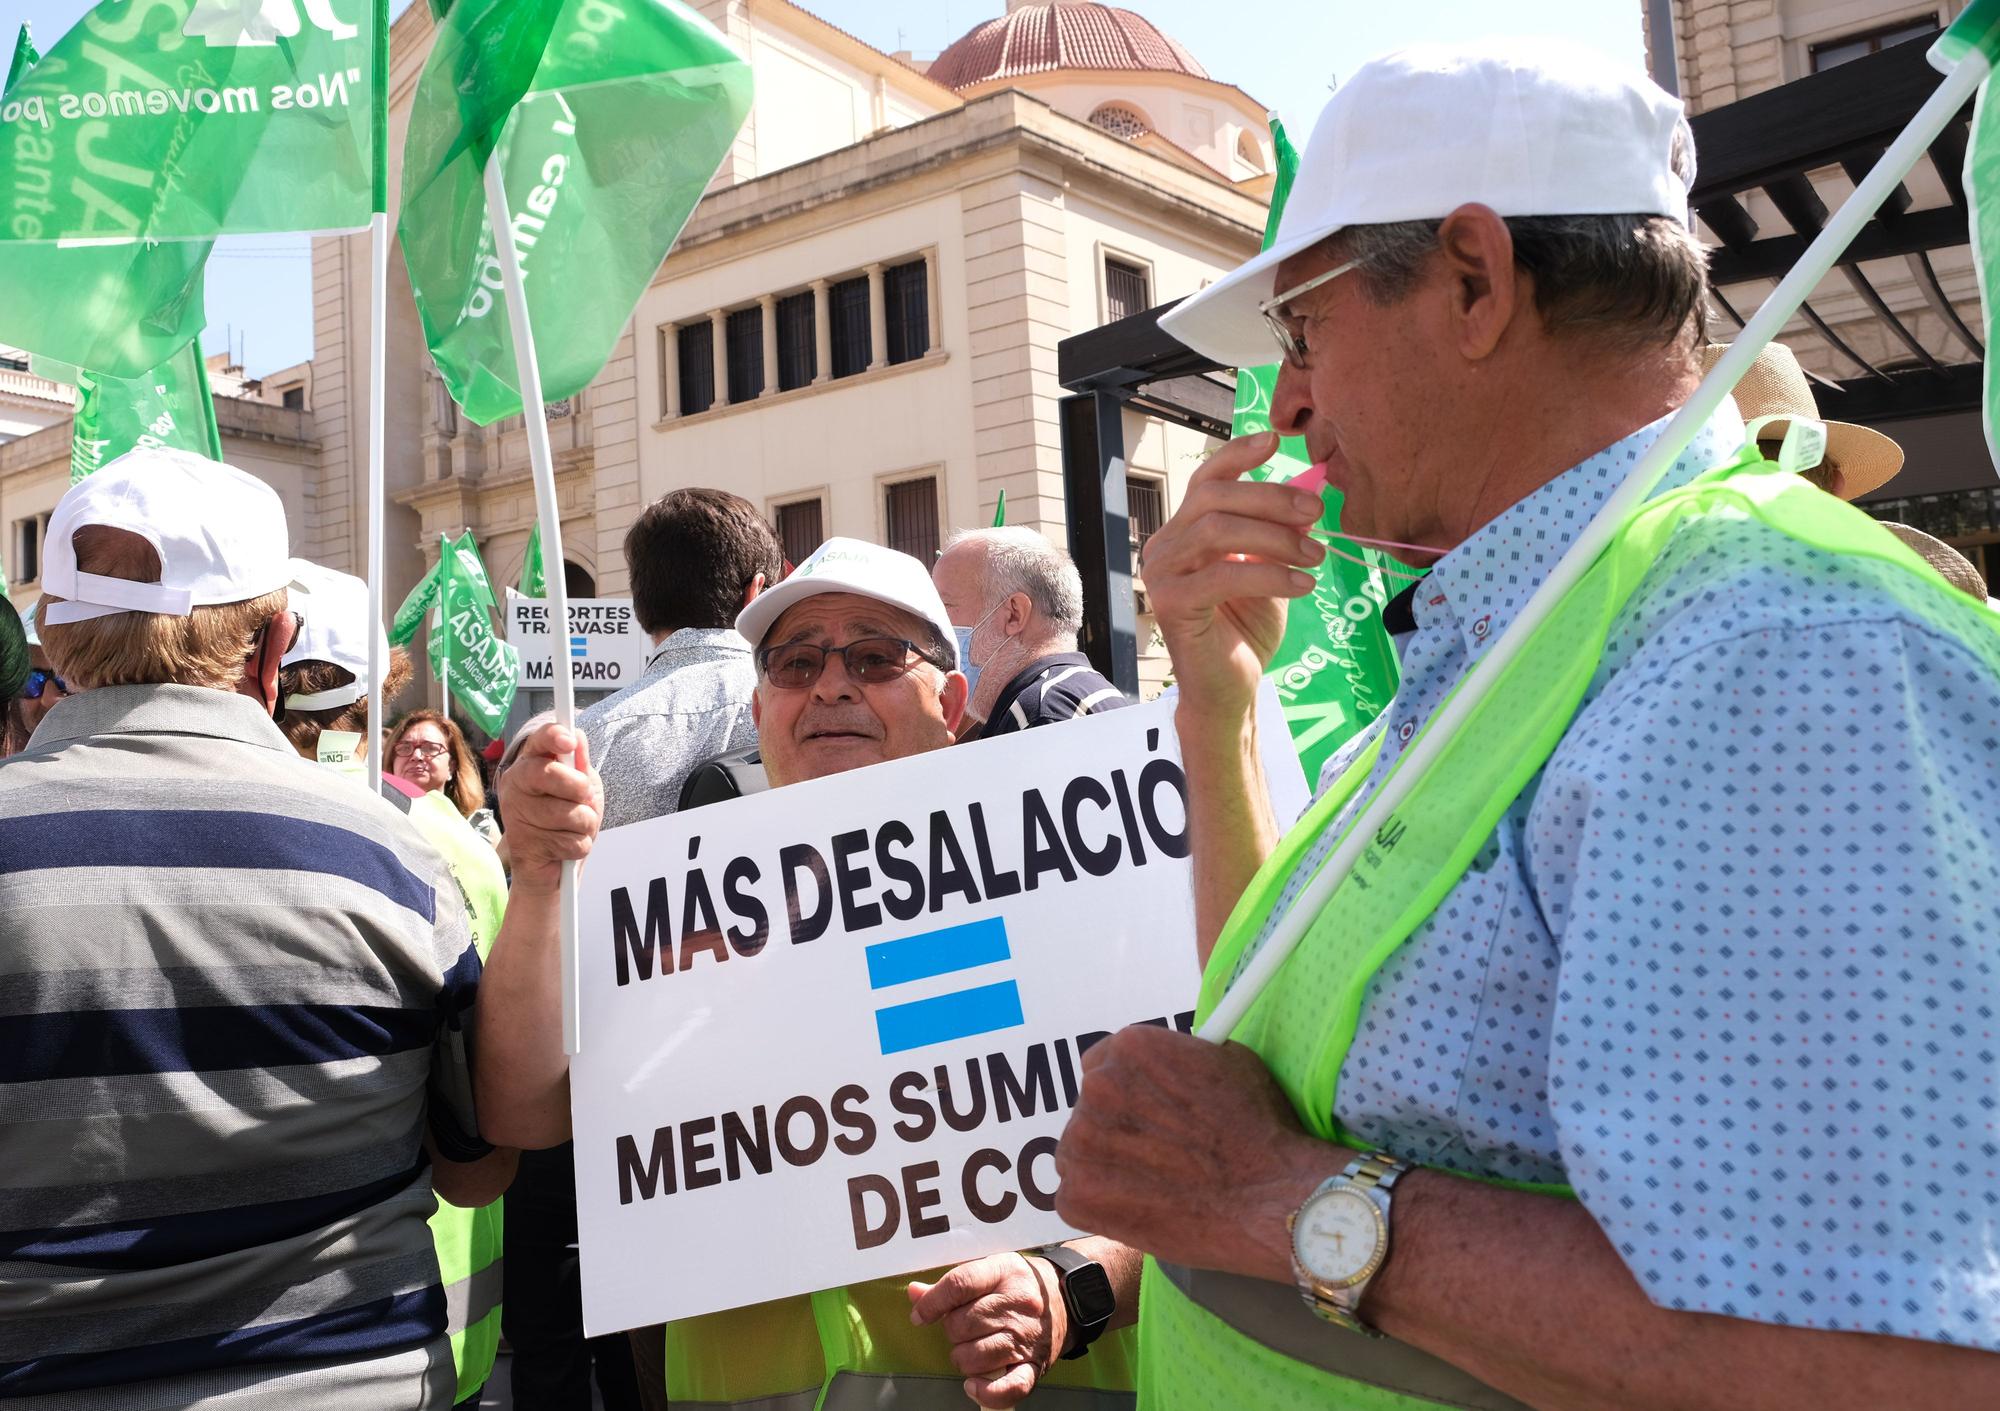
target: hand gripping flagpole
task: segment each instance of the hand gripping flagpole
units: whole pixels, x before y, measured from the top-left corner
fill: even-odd
[[[553,624],[549,634],[556,719],[564,727],[573,729],[575,713],[573,677],[565,648],[568,640],[568,602],[552,455],[541,397],[541,384],[519,254],[513,242],[511,219],[497,144],[484,169],[489,224],[503,279],[532,466],[544,565],[555,564],[556,572],[544,574]],[[560,890],[562,1023],[565,1053],[574,1056],[580,1048],[577,937],[577,862],[567,861],[562,864]]]
[[[1618,526],[1647,497],[1765,347],[1787,323],[1863,227],[1992,71],[1990,59],[1972,42],[1935,91],[1752,318],[1616,492],[1581,533],[1515,619],[1474,666],[1462,688],[1450,697],[1300,896],[1197,1032],[1216,1044],[1227,1040],[1352,870],[1362,852],[1565,593],[1578,582],[1608,546]],[[1984,20],[1990,26],[2000,0],[1986,0]],[[1977,4],[1960,18],[1968,21],[1983,7]],[[1933,64],[1952,63],[1933,49]]]

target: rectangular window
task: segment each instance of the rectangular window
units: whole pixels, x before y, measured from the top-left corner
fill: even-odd
[[[1877,53],[1888,47],[1937,34],[1940,26],[1935,15],[1912,20],[1906,20],[1865,32],[1811,45],[1809,50],[1812,72],[1820,72]]]
[[[815,301],[811,290],[782,298],[777,302],[778,376],[780,390],[790,390],[807,385],[817,376]]]
[[[815,498],[777,506],[775,527],[787,561],[795,566],[805,561],[824,541],[822,500]]]
[[[831,374],[835,379],[853,375],[866,369],[873,357],[870,318],[868,278],[864,275],[831,284],[828,297],[831,350]]]
[[[726,319],[726,354],[729,403],[734,404],[754,399],[763,392],[765,373],[763,358],[762,308],[754,307],[729,312]]]
[[[883,278],[886,319],[887,362],[898,364],[922,358],[930,347],[929,296],[926,262],[919,259],[885,269]]]
[[[886,489],[887,546],[915,557],[928,571],[935,560],[940,544],[937,483],[933,476],[890,484]]]
[[[14,528],[14,582],[19,583],[38,581],[40,574],[39,558],[41,546],[42,522],[39,518],[32,517],[16,521]]]
[[[305,406],[305,394],[303,386],[286,389],[282,395],[282,404],[285,409],[303,410]]]
[[[705,321],[683,325],[677,328],[679,397],[681,415],[693,415],[708,410],[715,402],[713,339],[713,324]]]
[[[1127,489],[1129,516],[1128,525],[1132,550],[1133,567],[1136,571],[1146,541],[1162,527],[1166,516],[1165,503],[1165,486],[1158,480],[1133,476],[1128,478]]]
[[[1108,257],[1105,261],[1105,277],[1107,320],[1113,322],[1138,314],[1151,307],[1149,272],[1144,267]]]

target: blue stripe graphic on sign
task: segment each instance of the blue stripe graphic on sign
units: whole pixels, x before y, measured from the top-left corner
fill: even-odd
[[[571,653],[572,657],[583,657],[587,655],[588,639],[584,636],[570,636]]]
[[[869,946],[866,955],[871,990],[883,988],[960,971],[1011,958],[1003,918],[995,917]]]
[[[881,1050],[884,1055],[1023,1025],[1024,1018],[1017,986],[1012,980],[877,1010],[876,1018]]]

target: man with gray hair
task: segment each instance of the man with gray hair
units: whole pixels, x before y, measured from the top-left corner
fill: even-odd
[[[1082,584],[1074,563],[1037,531],[1022,526],[961,531],[952,537],[932,570],[933,580],[955,625],[961,665],[970,683],[969,724],[960,739],[981,738],[1066,721],[1130,704],[1116,686],[1095,671],[1076,645],[1082,614]]]

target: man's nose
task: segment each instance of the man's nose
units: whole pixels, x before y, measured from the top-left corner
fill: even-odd
[[[1294,367],[1289,361],[1281,362],[1273,394],[1271,420],[1272,428],[1284,436],[1293,437],[1304,435],[1314,410],[1311,392],[1311,380],[1309,372]]]
[[[829,653],[822,670],[812,689],[814,699],[828,703],[859,699],[859,686],[848,673],[845,652],[837,654]]]

